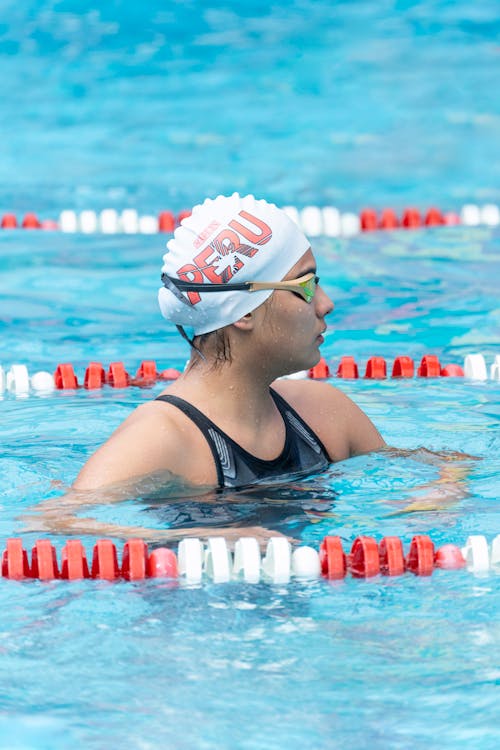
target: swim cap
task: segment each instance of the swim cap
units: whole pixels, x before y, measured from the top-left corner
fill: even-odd
[[[163,256],[164,264],[162,269],[167,287],[160,288],[158,295],[161,312],[165,318],[178,326],[192,328],[196,336],[233,323],[262,304],[271,295],[273,290],[263,290],[250,293],[240,290],[205,293],[197,291],[179,292],[168,278],[210,285],[257,281],[280,281],[310,247],[310,243],[293,221],[280,209],[264,200],[256,200],[251,194],[244,197],[236,193],[229,197],[221,195],[214,199],[206,199],[203,204],[194,207],[191,215],[183,220],[167,244],[168,252]]]

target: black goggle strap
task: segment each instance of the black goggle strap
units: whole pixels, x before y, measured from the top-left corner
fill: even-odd
[[[176,327],[181,336],[187,341],[189,345],[194,351],[202,360],[206,361],[206,358],[199,348],[194,344],[194,338],[190,339],[182,325],[176,325]]]
[[[206,293],[210,292],[231,291],[247,291],[252,287],[252,282],[233,283],[229,284],[225,283],[199,283],[175,279],[163,273],[161,279],[164,286],[174,293],[177,298],[188,304],[192,304],[182,295],[182,291],[193,291]]]
[[[174,282],[166,273],[162,273],[161,280],[165,287],[174,294],[177,299],[191,308],[192,305],[188,298],[183,295]],[[182,325],[176,325],[177,330],[184,339],[199,357],[205,361],[207,359],[194,343],[194,336],[191,340]]]
[[[306,280],[309,281],[314,280],[314,290],[312,294],[307,293],[304,288],[304,293],[295,291],[287,286],[286,282],[273,284],[265,282],[222,283],[218,284],[213,282],[209,284],[186,281],[172,278],[163,273],[162,276],[162,281],[165,287],[169,289],[177,298],[186,304],[191,304],[187,298],[182,294],[182,291],[190,291],[202,293],[229,291],[256,291],[268,289],[287,289],[300,296],[308,302],[312,300],[315,289],[319,282],[319,277],[315,276]]]
[[[177,299],[192,308],[192,305],[188,298],[184,296],[178,287],[178,280],[174,280],[165,273],[162,273],[161,278],[162,283],[168,290],[172,292]]]

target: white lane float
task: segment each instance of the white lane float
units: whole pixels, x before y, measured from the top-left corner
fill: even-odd
[[[262,564],[264,575],[274,583],[281,584],[288,583],[290,579],[291,569],[291,545],[285,537],[271,537],[268,542],[265,555]]]
[[[102,234],[117,234],[121,229],[119,222],[119,217],[118,212],[114,209],[109,208],[102,210],[99,216],[98,225]]]
[[[259,583],[261,574],[261,558],[259,546],[257,539],[252,537],[245,537],[237,540],[235,544],[234,553],[233,577],[242,579],[248,583]]]
[[[321,566],[319,554],[315,549],[309,546],[302,546],[294,549],[292,556],[292,572],[295,577],[306,580],[319,578],[321,574]]]
[[[462,549],[462,553],[468,570],[475,573],[485,573],[489,571],[490,565],[489,549],[487,539],[482,535],[472,535],[467,538],[465,545]]]
[[[464,371],[465,377],[476,380],[488,380],[487,369],[485,359],[482,354],[469,354],[465,356],[464,365]]]
[[[17,395],[28,395],[30,388],[30,382],[27,367],[22,364],[14,364],[6,374],[6,389],[11,392]]]
[[[231,579],[232,563],[231,554],[228,549],[226,540],[222,537],[211,537],[207,539],[207,544],[204,554],[204,571],[209,578],[215,583],[227,582]]]
[[[203,573],[203,546],[201,542],[198,538],[185,538],[179,542],[178,549],[178,568],[179,576],[183,576],[187,583],[196,584],[201,582]]]
[[[54,375],[46,371],[37,371],[30,379],[30,383],[32,390],[39,394],[48,394],[55,390]]]
[[[300,212],[300,225],[307,236],[313,238],[321,236],[323,233],[323,226],[322,213],[320,208],[313,206],[307,206]]]

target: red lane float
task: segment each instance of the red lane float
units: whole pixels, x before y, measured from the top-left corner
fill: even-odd
[[[380,571],[383,575],[394,576],[402,575],[405,570],[405,562],[402,541],[397,537],[392,536],[390,537],[384,537],[379,544]]]
[[[22,539],[8,539],[7,546],[2,555],[2,576],[7,578],[20,580],[31,577],[31,569],[28,561],[27,552],[22,548]]]
[[[337,377],[341,378],[350,379],[355,379],[359,378],[359,373],[357,364],[352,356],[342,356],[339,366],[337,370]]]
[[[406,568],[416,575],[423,576],[431,575],[434,567],[434,546],[430,538],[424,535],[414,536],[412,540],[409,553],[406,559]]]
[[[380,219],[378,223],[378,228],[385,230],[392,230],[398,228],[400,224],[396,214],[393,209],[383,209],[381,213]]]
[[[61,578],[64,580],[76,580],[89,578],[90,574],[87,560],[84,548],[80,540],[74,539],[67,541],[61,553]]]
[[[164,211],[159,214],[158,221],[158,226],[159,232],[172,233],[175,229],[176,225],[176,221],[175,217],[173,213],[169,211]]]
[[[364,377],[368,379],[385,379],[387,376],[387,371],[386,362],[384,358],[380,357],[372,357],[367,361],[365,375]]]
[[[351,574],[355,577],[359,577],[368,578],[380,574],[380,564],[379,553],[376,541],[372,537],[360,536],[353,543],[349,560],[349,566]]]
[[[442,213],[439,209],[435,208],[430,208],[427,213],[425,217],[424,222],[426,226],[437,226],[445,224],[445,219]]]
[[[90,390],[102,388],[106,381],[106,377],[104,369],[100,363],[96,362],[91,362],[86,370],[84,378],[84,388]]]
[[[18,227],[17,217],[13,214],[4,214],[1,220],[0,224],[1,228],[6,229],[14,229]]]
[[[131,377],[121,362],[112,362],[106,372],[100,362],[91,362],[85,370],[82,387],[88,390],[100,389],[107,385],[114,388],[123,388],[131,386],[145,388],[153,386],[157,381],[173,381],[181,375],[180,370],[169,368],[159,371],[154,360],[144,360],[140,365],[135,376]],[[74,390],[80,387],[78,379],[71,363],[60,363],[53,374],[45,371],[38,372],[30,377],[26,365],[14,364],[7,372],[0,364],[0,394],[7,390],[18,395],[28,395],[30,391],[47,394],[54,390]],[[485,358],[482,354],[466,354],[463,367],[457,364],[442,365],[436,355],[425,354],[417,368],[417,378],[465,377],[469,380],[493,380],[500,381],[500,354],[495,355],[493,364],[488,368]],[[325,379],[335,376],[344,379],[359,379],[359,368],[353,356],[342,356],[335,374],[333,374],[327,361],[322,357],[319,363],[308,371],[293,374],[289,377],[299,378]],[[384,357],[372,356],[366,362],[364,379],[386,379],[388,375],[388,366]],[[415,366],[411,357],[404,355],[395,357],[390,378],[412,378],[415,373]]]
[[[395,378],[402,377],[406,377],[410,378],[414,376],[414,362],[410,357],[406,356],[399,356],[394,360],[391,377]]]
[[[442,368],[440,373],[442,377],[464,377],[464,371],[462,367],[456,364],[449,364]]]
[[[59,573],[57,563],[56,551],[49,539],[37,540],[32,552],[31,577],[43,580],[50,580],[59,578]]]
[[[323,575],[331,580],[337,580],[345,577],[347,570],[347,560],[343,550],[340,537],[336,536],[326,536],[321,543],[319,552],[321,569]]]
[[[308,377],[312,379],[326,379],[330,377],[330,370],[328,365],[325,359],[321,358],[317,365],[316,365],[308,371]]]
[[[379,226],[376,211],[372,209],[364,209],[360,214],[360,223],[362,231],[371,231],[376,230]]]
[[[130,580],[141,580],[146,578],[148,562],[147,546],[142,539],[131,539],[124,545],[121,573],[124,578]]]
[[[439,362],[438,357],[434,355],[424,355],[421,362],[420,366],[418,368],[417,373],[419,377],[439,377],[441,374],[441,366]]]
[[[130,376],[126,371],[122,362],[115,362],[110,364],[106,377],[106,383],[112,387],[117,388],[124,388],[129,386],[131,382]]]
[[[174,552],[167,548],[157,548],[150,553],[148,560],[147,573],[148,577],[171,578],[177,578],[179,575],[177,558]]]
[[[465,566],[466,562],[461,551],[457,546],[450,544],[445,544],[435,552],[435,566],[439,568],[448,569],[458,569]]]
[[[77,378],[74,372],[73,367],[70,363],[58,364],[54,375],[55,389],[75,389],[79,387]]]
[[[463,224],[467,226],[498,226],[500,222],[500,210],[495,204],[477,205],[470,204],[463,206],[459,212],[445,212],[434,206],[422,212],[414,207],[406,207],[399,218],[394,208],[386,207],[378,213],[374,208],[366,208],[358,213],[348,212],[342,213],[334,206],[308,206],[300,210],[292,205],[283,209],[300,227],[306,235],[331,237],[344,236],[348,237],[361,232],[402,228],[406,231],[427,227]],[[107,234],[142,234],[173,233],[182,220],[192,214],[189,210],[180,211],[177,215],[168,209],[155,214],[140,215],[133,207],[119,211],[108,208],[98,213],[91,210],[85,210],[78,213],[72,210],[62,210],[58,219],[39,219],[34,212],[26,213],[21,222],[22,229],[59,230],[66,233],[80,232],[86,234],[101,232]],[[16,229],[20,225],[14,213],[5,213],[0,220],[0,227],[4,229]]]
[[[261,559],[257,538],[243,537],[235,543],[234,563],[227,541],[220,537],[208,539],[205,551],[201,540],[188,537],[179,543],[179,563],[173,550],[162,547],[154,549],[149,553],[146,543],[140,539],[130,539],[125,543],[120,563],[116,545],[109,539],[99,539],[94,546],[90,570],[83,545],[76,539],[67,540],[62,550],[59,569],[55,547],[48,538],[36,541],[32,549],[31,566],[20,539],[9,539],[2,555],[2,577],[14,580],[37,579],[47,581],[88,579],[142,581],[148,578],[185,578],[188,583],[201,582],[203,573],[215,582],[227,581],[233,578],[255,583],[263,576],[275,583],[288,582],[292,574],[299,579],[323,577],[331,581],[344,579],[349,573],[353,578],[370,579],[379,576],[398,576],[408,572],[421,577],[430,576],[435,568],[455,570],[465,567],[471,572],[483,574],[491,570],[500,571],[500,533],[489,545],[484,535],[469,536],[463,549],[448,543],[436,550],[429,535],[417,535],[412,538],[406,558],[401,538],[393,536],[384,537],[379,544],[371,536],[359,536],[353,541],[350,553],[344,553],[340,537],[327,535],[322,541],[318,552],[310,546],[298,546],[291,555],[290,543],[283,537],[270,537],[265,556]]]
[[[92,578],[97,578],[111,581],[117,579],[120,573],[118,563],[116,546],[109,540],[104,539],[98,541],[94,547],[93,552],[91,575]]]
[[[34,213],[27,213],[24,217],[22,223],[22,228],[27,229],[41,229],[41,224],[37,217]]]
[[[417,228],[422,226],[423,222],[419,210],[415,208],[408,208],[404,210],[401,223],[403,227],[408,228]]]
[[[135,378],[131,381],[132,385],[140,387],[148,387],[155,383],[158,378],[158,374],[155,361],[147,360],[149,361],[143,361],[137,371]]]

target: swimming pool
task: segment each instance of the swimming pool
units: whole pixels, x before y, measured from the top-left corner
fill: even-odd
[[[127,742],[133,747],[301,747],[344,747],[351,742],[378,747],[438,747],[447,748],[466,741],[474,747],[495,748],[498,742],[496,694],[498,683],[498,579],[492,574],[480,577],[465,571],[436,571],[431,578],[404,577],[336,582],[292,580],[289,585],[227,583],[178,588],[167,582],[20,582],[1,580],[3,671],[10,676],[2,697],[2,741],[4,747],[100,747]],[[368,412],[391,445],[459,450],[479,456],[468,480],[469,495],[458,503],[430,512],[394,515],[410,501],[411,489],[437,476],[435,469],[411,460],[372,455],[333,466],[327,474],[253,501],[256,514],[275,513],[275,527],[317,548],[325,533],[339,534],[347,547],[357,535],[399,535],[407,545],[414,534],[429,534],[437,546],[446,542],[463,544],[468,534],[481,533],[491,539],[498,531],[499,384],[452,378],[372,381],[335,380]],[[361,367],[374,353],[385,356],[437,354],[442,362],[460,362],[471,350],[493,355],[498,321],[495,278],[500,259],[498,230],[458,228],[362,235],[350,240],[319,239],[316,247],[326,288],[337,302],[323,352],[334,368],[341,355],[354,355]],[[98,352],[103,363],[122,359],[133,372],[143,358],[156,358],[160,367],[182,367],[186,353],[174,333],[164,330],[153,306],[159,238],[80,236],[5,233],[3,255],[10,291],[1,303],[4,345],[32,371],[53,366],[52,353],[73,364],[78,376]],[[60,492],[51,480],[71,481],[84,459],[132,407],[163,387],[66,391],[21,398],[8,393],[0,403],[3,437],[1,538],[21,535],[28,550],[40,534],[24,532],[18,517],[26,508]],[[91,514],[102,521],[162,527],[162,504],[139,500],[94,510]],[[52,537],[59,556],[66,537]],[[96,538],[80,537],[89,551]]]
[[[0,114],[5,125],[0,173],[0,210],[56,217],[62,209],[136,208],[139,212],[179,211],[209,194],[247,189],[283,205],[336,205],[343,210],[416,204],[458,210],[464,202],[499,203],[497,3],[331,3],[315,0],[293,0],[272,5],[190,2],[90,5],[79,0],[34,0],[29,5],[6,4],[0,28],[3,81]],[[176,587],[169,581],[10,581],[0,577],[2,676],[0,696],[0,747],[10,750],[63,750],[70,747],[280,748],[455,748],[458,743],[482,750],[498,748],[499,614],[498,576],[439,570],[430,577],[404,576],[366,580],[230,583]],[[346,549],[357,535],[399,535],[407,546],[414,534],[429,534],[436,545],[499,532],[499,382],[457,379],[332,380],[367,411],[391,445],[464,451],[475,456],[464,500],[438,509],[400,514],[420,485],[437,477],[435,469],[413,460],[374,455],[332,466],[324,475],[249,502],[247,512],[274,518],[274,527],[317,548],[326,533],[340,534]],[[480,351],[489,363],[498,352],[500,230],[483,227],[445,227],[414,232],[366,233],[353,238],[318,237],[314,243],[323,280],[336,305],[323,349],[334,373],[343,355],[353,355],[363,370],[368,357],[436,354],[444,365]],[[31,373],[71,361],[81,382],[89,361],[122,361],[133,374],[144,359],[182,369],[188,351],[159,315],[156,300],[164,236],[1,231],[0,364],[25,363]],[[62,492],[53,481],[71,482],[84,459],[134,407],[163,387],[64,391],[1,398],[0,543],[19,535],[29,551],[40,534],[25,531],[20,516],[31,507]],[[103,522],[163,528],[169,503],[141,499],[91,510]],[[59,556],[67,536],[51,536]],[[89,554],[96,537],[80,536]]]

